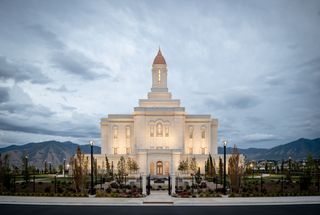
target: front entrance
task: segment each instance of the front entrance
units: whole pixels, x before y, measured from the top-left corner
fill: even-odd
[[[156,175],[163,175],[163,162],[162,161],[158,161],[156,165]]]
[[[151,161],[150,163],[149,174],[152,176],[157,176],[168,175],[170,170],[169,166],[169,161],[164,161],[164,162],[160,160],[156,161]]]

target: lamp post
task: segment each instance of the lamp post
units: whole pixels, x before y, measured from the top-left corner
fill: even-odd
[[[254,177],[254,166],[252,162],[250,165],[252,172],[252,180]]]
[[[224,149],[224,178],[223,189],[225,196],[226,194],[226,150],[227,140],[223,140],[222,143],[223,141]]]
[[[63,164],[63,175],[65,178],[65,167],[66,159],[64,159]]]
[[[29,182],[28,167],[28,157],[26,154],[25,159],[25,180],[27,184]]]
[[[90,195],[92,195],[93,197],[94,193],[94,189],[93,174],[93,164],[94,160],[93,155],[93,146],[94,142],[95,141],[91,140],[89,142],[91,149],[91,180]]]
[[[291,173],[291,156],[289,156],[289,158],[288,163],[289,161],[288,166],[288,171],[289,175],[288,173],[289,177]]]

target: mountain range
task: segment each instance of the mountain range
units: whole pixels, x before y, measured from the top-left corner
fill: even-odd
[[[7,146],[9,147],[0,148],[0,154],[4,155],[5,154],[9,154],[10,164],[17,166],[22,166],[23,159],[26,155],[28,156],[29,164],[34,166],[40,169],[44,168],[45,162],[46,160],[48,165],[52,165],[53,167],[57,167],[63,163],[64,159],[68,162],[73,155],[75,155],[78,146],[80,146],[81,151],[86,154],[89,154],[91,150],[89,145],[80,145],[73,143],[69,141],[65,142],[53,141],[44,141],[46,142],[30,143],[18,146],[16,145]],[[100,154],[102,149],[98,146],[94,146],[93,150],[95,154]]]
[[[244,154],[248,160],[282,160],[282,159],[286,160],[290,157],[295,160],[300,160],[305,159],[310,154],[314,158],[320,159],[320,138],[310,139],[301,138],[289,143],[273,147],[269,149],[259,148],[252,148],[244,149],[238,148],[239,153]],[[233,149],[232,147],[227,147],[227,153],[232,153]],[[218,153],[221,154],[223,153],[223,147],[218,147]]]
[[[50,163],[55,167],[63,163],[64,158],[68,163],[70,159],[76,152],[77,147],[80,146],[81,151],[86,154],[90,153],[90,145],[80,145],[71,142],[45,141],[46,142],[30,143],[19,146],[15,145],[7,146],[9,147],[0,148],[0,155],[9,154],[11,164],[17,166],[22,166],[22,158],[27,155],[29,160],[29,164],[41,169],[44,167],[45,159],[50,165]],[[308,139],[302,138],[295,141],[268,149],[259,148],[237,149],[240,153],[245,155],[248,160],[278,160],[287,159],[290,155],[295,160],[301,160],[306,158],[309,154],[316,158],[320,158],[320,138],[314,139]],[[100,154],[102,149],[98,146],[94,146],[94,154]],[[227,154],[232,153],[233,149],[232,147],[227,147]],[[223,155],[223,147],[218,147],[218,153]]]

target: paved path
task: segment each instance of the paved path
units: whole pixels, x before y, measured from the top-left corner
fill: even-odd
[[[169,196],[165,193],[153,193],[153,194],[144,198],[90,198],[60,197],[32,197],[10,196],[0,196],[0,204],[12,204],[47,205],[93,205],[97,206],[102,205],[119,205],[123,206],[126,205],[130,206],[143,205],[163,205],[186,206],[212,206],[241,205],[281,205],[304,204],[320,204],[320,196],[291,197],[267,197],[233,198],[174,198]]]

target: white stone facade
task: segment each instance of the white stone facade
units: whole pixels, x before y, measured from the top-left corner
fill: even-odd
[[[101,118],[101,155],[97,156],[99,168],[104,168],[104,161],[106,155],[115,168],[120,156],[130,157],[137,161],[139,166],[139,173],[146,175],[173,175],[177,174],[179,162],[188,158],[195,157],[201,172],[204,172],[204,165],[209,153],[213,156],[216,164],[218,166],[217,142],[218,120],[213,118],[209,115],[187,115],[185,108],[180,106],[180,100],[172,99],[172,96],[167,87],[167,78],[168,72],[165,60],[159,50],[152,66],[152,87],[147,99],[139,99],[139,107],[135,107],[133,113],[128,115],[118,114],[109,114],[107,118]]]

